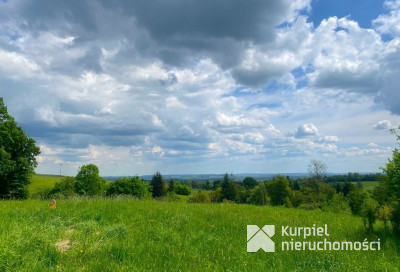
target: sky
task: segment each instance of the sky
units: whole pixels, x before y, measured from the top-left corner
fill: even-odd
[[[250,173],[283,173],[306,172],[308,163],[313,159],[324,161],[331,173],[362,172],[380,172],[397,143],[389,130],[400,125],[400,0],[265,0],[151,0],[147,1],[111,0],[54,1],[44,0],[0,0],[0,92],[11,114],[29,137],[34,138],[41,149],[36,173],[59,174],[60,166],[63,175],[75,175],[81,165],[95,163],[103,176],[136,175],[152,174],[159,171],[163,174]]]

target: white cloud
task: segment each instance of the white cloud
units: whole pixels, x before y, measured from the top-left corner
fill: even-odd
[[[321,136],[323,137],[319,137],[318,142],[334,143],[335,143],[339,142],[339,138],[336,136]]]
[[[0,70],[1,74],[0,77],[6,76],[15,79],[19,79],[23,78],[32,77],[32,73],[39,70],[39,66],[34,62],[21,55],[14,52],[10,52],[0,49]]]
[[[373,20],[373,24],[376,30],[380,32],[380,33],[387,34],[391,34],[391,35],[399,37],[400,35],[400,1],[398,0],[385,0],[384,4],[386,8],[390,9],[390,13],[388,14],[384,14],[380,15],[377,19]]]
[[[374,125],[374,129],[379,130],[388,130],[392,128],[393,128],[393,127],[392,123],[388,120],[382,120],[380,121]]]
[[[163,149],[159,146],[154,146],[151,150],[152,154],[159,154],[160,157],[163,157],[165,153],[164,153]]]
[[[315,125],[311,123],[307,123],[307,124],[300,125],[296,131],[295,136],[297,138],[301,138],[311,136],[315,136],[318,134],[318,130],[316,126]]]

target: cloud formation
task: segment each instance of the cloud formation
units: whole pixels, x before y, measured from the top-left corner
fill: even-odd
[[[362,28],[350,18],[330,17],[315,25],[307,16],[312,10],[311,0],[281,1],[224,1],[220,0],[192,1],[175,0],[167,1],[45,1],[34,1],[0,1],[0,96],[4,97],[10,112],[22,126],[42,147],[39,170],[50,172],[55,163],[63,163],[71,174],[83,163],[96,161],[107,174],[144,174],[159,170],[174,172],[219,172],[232,171],[279,172],[302,171],[304,158],[318,157],[332,161],[358,152],[367,159],[387,154],[387,146],[393,139],[376,131],[394,125],[400,112],[400,78],[400,40],[398,28],[399,1],[385,1],[386,13],[372,19],[372,29]],[[384,160],[379,157],[377,162],[363,165],[377,169]],[[367,144],[372,142],[381,144],[372,150]],[[292,162],[294,166],[281,167]]]

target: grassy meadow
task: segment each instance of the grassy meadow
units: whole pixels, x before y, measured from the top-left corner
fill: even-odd
[[[400,267],[399,240],[390,234],[384,234],[383,225],[377,224],[375,234],[367,235],[364,230],[361,218],[348,215],[277,207],[260,207],[248,205],[224,204],[191,204],[179,202],[160,202],[153,200],[137,200],[129,198],[104,199],[100,198],[90,199],[79,198],[57,201],[57,209],[49,210],[47,201],[32,200],[22,201],[0,201],[0,271],[248,271],[398,271]],[[276,224],[276,234],[273,240],[279,245],[282,240],[289,241],[291,237],[280,237],[280,225],[298,226],[327,225],[331,241],[362,241],[366,238],[371,241],[381,239],[381,251],[281,251],[277,245],[276,253],[266,253],[261,250],[256,253],[246,253],[246,227],[249,223],[259,225]]]
[[[34,174],[31,179],[31,183],[29,186],[29,194],[30,196],[34,196],[40,192],[46,189],[50,189],[54,187],[55,183],[59,181],[63,178],[63,176],[57,175]]]
[[[400,240],[390,232],[385,232],[382,222],[375,223],[375,233],[366,234],[361,218],[351,215],[278,207],[229,204],[194,204],[186,203],[187,197],[182,197],[180,202],[165,202],[153,200],[140,200],[125,197],[113,198],[77,198],[58,200],[56,209],[49,209],[47,201],[38,200],[12,201],[0,201],[0,271],[400,271]],[[375,241],[380,237],[381,251],[281,251],[281,241],[290,241],[291,237],[281,237],[281,226],[310,227],[314,225],[321,226],[328,225],[329,241],[338,241]],[[273,240],[276,245],[276,253],[266,253],[261,250],[255,253],[247,253],[246,243],[247,225],[257,225],[261,227],[268,224],[277,226]],[[53,185],[62,177],[36,174],[29,188],[34,192]],[[307,238],[311,241],[322,241],[325,237]],[[304,239],[295,237],[296,242]]]
[[[361,182],[361,183],[363,187],[363,189],[367,190],[368,191],[373,191],[373,189],[379,185],[379,182],[377,181],[363,181],[365,182]]]

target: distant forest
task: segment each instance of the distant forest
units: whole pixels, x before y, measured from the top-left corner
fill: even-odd
[[[346,174],[341,174],[327,173],[325,182],[329,183],[346,182],[356,182],[381,181],[387,177],[384,173],[366,173],[350,172]],[[184,183],[190,182],[194,188],[201,188],[202,183],[218,181],[223,179],[224,174],[188,174],[186,175],[164,175],[164,178],[169,180],[170,179]],[[283,175],[289,179],[302,181],[310,175],[307,173],[300,173],[274,174],[236,174],[234,175],[237,182],[241,182],[247,177],[251,177],[259,181],[266,181],[274,179],[278,175]],[[104,176],[103,178],[107,180],[112,181],[116,180],[121,177],[115,176]],[[151,175],[144,175],[140,177],[147,181],[151,180],[153,176]]]

